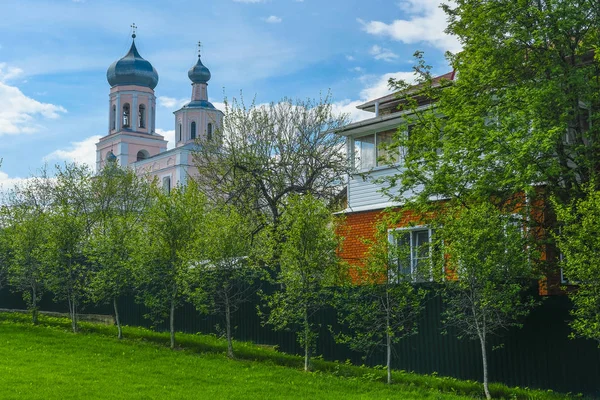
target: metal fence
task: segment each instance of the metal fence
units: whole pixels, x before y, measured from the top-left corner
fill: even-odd
[[[600,397],[600,351],[595,341],[580,339],[569,339],[570,329],[568,325],[570,304],[569,299],[560,295],[542,299],[541,305],[534,309],[524,322],[522,329],[512,329],[491,340],[490,346],[498,349],[489,353],[489,374],[491,382],[501,382],[513,386],[547,389],[563,392],[582,393]],[[482,366],[479,343],[474,341],[457,339],[455,332],[442,333],[441,314],[443,305],[439,296],[431,294],[419,323],[419,331],[417,335],[405,339],[395,347],[396,356],[393,365],[397,369],[427,374],[435,373],[462,379],[481,380]],[[273,331],[269,326],[263,326],[256,312],[261,300],[256,296],[231,317],[235,338],[261,344],[277,345],[282,351],[301,354],[301,348],[297,345],[294,333]],[[334,309],[323,309],[315,318],[322,325],[316,352],[328,360],[350,360],[354,363],[372,365],[384,365],[384,351],[371,353],[365,360],[362,354],[351,351],[347,346],[336,344],[327,326],[336,325],[336,314]],[[220,316],[199,314],[191,304],[185,304],[176,313],[175,321],[177,331],[193,333],[219,333],[216,325],[224,326]],[[132,295],[119,300],[122,323],[126,325],[151,327],[152,323],[144,317],[148,310],[136,301]],[[19,295],[5,289],[0,292],[0,308],[26,308]],[[52,295],[45,294],[40,305],[41,310],[67,312],[67,305],[53,301]],[[107,305],[87,305],[82,312],[112,314],[112,308]],[[159,330],[167,330],[167,323],[154,327]]]

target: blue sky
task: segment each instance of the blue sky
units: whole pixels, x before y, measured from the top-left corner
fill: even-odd
[[[209,98],[218,107],[225,97],[239,97],[241,91],[247,103],[255,97],[257,104],[277,101],[286,96],[294,98],[314,98],[331,90],[336,111],[350,113],[353,120],[364,119],[370,115],[356,111],[355,106],[369,99],[387,94],[387,79],[392,76],[410,78],[414,51],[423,50],[435,73],[443,74],[449,70],[444,54],[445,50],[457,51],[459,47],[455,39],[444,34],[445,16],[438,6],[440,0],[195,0],[157,0],[135,1],[111,0],[3,0],[0,4],[0,123],[0,184],[7,186],[36,172],[42,166],[68,161],[91,162],[95,160],[95,142],[108,131],[108,86],[105,71],[111,63],[125,55],[130,45],[131,23],[138,25],[136,44],[142,56],[153,64],[159,74],[159,84],[155,90],[158,101],[156,128],[170,139],[173,135],[173,112],[192,95],[187,70],[196,62],[197,42],[203,42],[202,61],[212,72],[209,88]]]

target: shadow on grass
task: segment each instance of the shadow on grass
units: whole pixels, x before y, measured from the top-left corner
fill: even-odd
[[[402,371],[393,371],[392,376],[394,385],[402,387],[427,389],[440,392],[479,398],[483,397],[482,384],[478,382],[438,376],[435,374],[423,375]],[[302,370],[304,361],[302,357],[279,352],[275,346],[259,345],[248,342],[234,341],[234,352],[237,360],[256,362]],[[386,370],[382,367],[355,366],[348,361],[343,363],[339,362],[326,361],[318,357],[313,360],[312,371],[318,373],[325,373],[350,379],[357,379],[383,383],[386,379]],[[177,350],[193,353],[218,355],[225,357],[227,346],[226,340],[213,335],[176,333]],[[493,398],[516,399],[583,399],[581,395],[562,394],[551,391],[531,390],[524,388],[510,388],[502,384],[492,383],[489,388]],[[139,327],[123,326],[124,341],[140,341],[162,347],[170,347],[169,332],[159,332]],[[99,335],[116,340],[117,331],[115,326],[81,321],[79,333]],[[71,322],[68,318],[45,315],[40,315],[38,326],[71,332]],[[23,312],[0,312],[0,323],[11,323],[32,326],[30,314]]]

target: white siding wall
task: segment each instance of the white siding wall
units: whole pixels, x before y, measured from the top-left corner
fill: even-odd
[[[384,183],[374,183],[373,180],[387,175],[392,175],[398,171],[394,168],[381,168],[373,171],[363,178],[361,175],[354,174],[349,177],[348,186],[348,207],[352,209],[367,207],[372,209],[387,207],[391,201],[389,197],[380,191],[387,185]],[[391,194],[397,194],[398,190],[394,189]]]

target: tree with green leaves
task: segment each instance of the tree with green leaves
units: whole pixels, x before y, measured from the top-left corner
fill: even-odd
[[[233,343],[233,335],[231,321],[232,314],[239,310],[240,305],[253,297],[257,289],[255,283],[259,282],[264,270],[254,267],[250,260],[252,234],[249,222],[237,212],[234,207],[225,205],[214,207],[207,212],[204,223],[205,228],[203,237],[200,243],[205,258],[194,265],[190,272],[190,298],[197,309],[203,313],[211,313],[223,316],[225,323],[225,331],[228,345],[227,350],[227,357],[234,358]]]
[[[387,383],[392,384],[391,374],[393,351],[393,345],[405,338],[417,333],[417,320],[423,309],[427,290],[416,287],[413,276],[405,273],[402,264],[407,257],[410,247],[394,236],[394,231],[388,238],[388,221],[384,219],[377,223],[375,240],[367,241],[369,248],[362,266],[357,272],[359,284],[349,283],[335,292],[334,301],[340,323],[347,329],[336,333],[336,341],[348,344],[351,349],[367,354],[377,348],[384,347],[386,356]]]
[[[334,233],[332,215],[322,201],[309,194],[289,196],[286,211],[283,215],[278,229],[271,238],[271,249],[279,245],[280,257],[280,268],[274,281],[281,289],[265,297],[266,305],[269,311],[265,320],[277,330],[290,329],[297,332],[298,341],[304,349],[304,368],[307,372],[310,368],[311,356],[318,334],[318,326],[314,320],[315,313],[327,305],[328,287],[339,282],[341,275],[340,263],[337,256],[338,239]]]
[[[6,271],[11,289],[21,292],[29,310],[32,314],[32,320],[35,325],[38,321],[38,304],[41,299],[47,285],[47,241],[49,237],[49,217],[53,201],[53,183],[43,170],[39,177],[32,177],[8,193],[7,202],[2,208],[3,228],[0,240],[3,261],[7,267]]]
[[[53,191],[54,202],[48,219],[47,260],[47,277],[48,287],[55,295],[58,300],[67,301],[72,325],[73,333],[78,332],[78,312],[83,303],[88,297],[88,288],[90,280],[91,266],[85,254],[85,248],[91,232],[92,224],[92,193],[91,189],[93,174],[87,166],[81,166],[74,164],[68,164],[63,167],[57,167],[56,181]]]
[[[557,205],[557,215],[562,229],[557,233],[559,248],[564,257],[561,264],[565,276],[577,286],[568,292],[574,307],[571,313],[574,318],[571,324],[575,335],[594,340],[600,343],[600,206],[600,193],[591,186],[586,198],[577,200],[568,205]]]
[[[211,139],[203,140],[195,154],[195,162],[199,173],[197,179],[200,187],[212,203],[223,201],[236,206],[242,214],[253,216],[253,229],[256,233],[265,227],[278,224],[286,209],[287,196],[309,193],[320,199],[330,199],[338,193],[348,167],[344,151],[344,138],[333,132],[347,123],[346,116],[338,116],[333,113],[330,96],[317,100],[295,101],[285,98],[279,102],[263,105],[246,107],[242,101],[226,102],[224,125]]]
[[[192,269],[206,258],[198,244],[203,231],[203,223],[206,205],[205,198],[198,190],[195,184],[191,180],[186,187],[175,187],[169,193],[153,184],[151,203],[144,217],[144,224],[140,242],[133,256],[133,270],[138,296],[151,311],[152,318],[156,321],[169,317],[170,347],[175,349],[175,312],[186,297],[186,289]]]
[[[477,202],[458,206],[453,208],[449,206],[444,215],[444,223],[437,233],[446,257],[434,258],[436,265],[433,270],[443,271],[441,282],[443,283],[442,296],[445,306],[443,317],[446,326],[454,328],[459,336],[478,340],[480,344],[483,368],[483,382],[486,398],[491,398],[488,386],[488,359],[489,337],[511,327],[520,326],[521,321],[537,303],[531,298],[526,296],[524,291],[532,282],[533,274],[531,260],[538,256],[529,251],[528,242],[529,232],[525,231],[520,218],[512,219],[513,214],[503,212],[490,202]]]
[[[420,52],[416,68],[416,83],[392,82],[394,88],[400,90],[405,121],[394,145],[404,149],[403,166],[389,180],[389,186],[401,188],[397,200],[406,200],[416,209],[440,207],[429,199],[440,198],[460,200],[475,196],[502,202],[509,208],[518,205],[526,194],[529,202],[546,208],[550,218],[529,218],[527,223],[548,231],[554,220],[549,199],[553,197],[560,204],[568,204],[572,199],[585,197],[585,186],[591,182],[597,187],[600,155],[600,59],[597,52],[600,36],[597,26],[600,21],[600,3],[588,0],[499,0],[459,0],[443,6],[449,21],[447,32],[460,40],[462,51],[447,55],[457,77],[453,83],[435,81]],[[556,264],[550,259],[545,272],[557,273]],[[548,235],[540,235],[539,243],[549,239]]]
[[[149,204],[150,196],[149,184],[145,179],[137,176],[133,170],[120,168],[115,162],[109,162],[91,182],[92,200],[91,217],[93,221],[89,239],[86,243],[85,254],[92,265],[92,271],[89,288],[91,299],[95,302],[112,302],[119,339],[123,338],[122,333],[118,303],[118,299],[132,289],[131,268],[131,257],[139,245],[141,225],[141,220]]]

